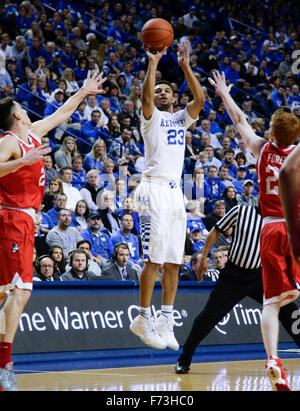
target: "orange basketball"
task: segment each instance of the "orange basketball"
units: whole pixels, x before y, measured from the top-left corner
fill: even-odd
[[[143,43],[144,47],[152,51],[160,51],[166,47],[168,47],[172,44],[174,37],[174,33],[171,24],[167,21],[161,18],[154,18],[145,23],[143,27],[141,32],[141,36]]]

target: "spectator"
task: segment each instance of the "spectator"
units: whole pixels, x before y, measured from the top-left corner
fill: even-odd
[[[57,271],[60,276],[66,271],[66,264],[64,256],[62,247],[56,245],[52,247],[49,250],[48,254],[54,259]]]
[[[208,170],[208,167],[211,166],[215,166],[219,171],[219,169],[222,164],[221,162],[215,155],[213,147],[211,145],[207,145],[204,150],[207,154],[208,155],[208,159],[206,163],[205,164],[205,169]],[[197,167],[197,163],[196,166],[194,167]],[[207,170],[206,173],[207,175]]]
[[[61,78],[65,80],[67,84],[66,95],[70,96],[79,90],[79,86],[75,78],[75,74],[72,68],[68,67],[66,68],[65,68],[62,74]]]
[[[248,100],[247,100],[242,103],[243,112],[245,115],[250,125],[252,121],[252,120],[256,118],[257,117],[255,113],[252,110],[252,101]]]
[[[67,198],[66,208],[74,212],[77,202],[82,199],[80,192],[77,188],[72,186],[72,178],[73,180],[72,168],[68,166],[61,168],[59,173],[62,181],[63,188],[63,192],[66,194]]]
[[[216,167],[211,165],[208,169],[207,175],[204,179],[204,196],[206,199],[204,206],[204,212],[206,215],[210,213],[216,200],[221,199],[222,194],[225,188],[225,186],[221,181],[219,176],[218,178],[218,172]]]
[[[93,256],[97,258],[101,265],[101,266],[111,258],[113,251],[113,247],[111,239],[109,235],[101,229],[102,225],[100,214],[96,211],[92,211],[87,218],[88,226],[86,229],[81,232],[82,237],[90,242],[91,246],[91,252]]]
[[[100,173],[103,169],[103,161],[107,159],[106,149],[106,145],[104,141],[103,140],[99,138],[93,144],[91,151],[85,156],[83,164],[84,169],[87,171],[94,169],[98,169]]]
[[[228,165],[229,169],[229,174],[228,178],[232,180],[236,177],[237,165],[237,164],[234,157],[235,153],[233,149],[228,149],[224,151],[224,157],[221,163],[224,164]]]
[[[115,182],[114,167],[115,167],[114,162],[111,158],[109,158],[103,161],[103,170],[101,174],[100,173],[99,185],[103,188],[110,191],[114,191],[115,186]]]
[[[237,205],[237,195],[235,187],[231,185],[232,186],[227,186],[224,190],[222,195],[222,199],[223,199],[226,205],[226,212],[227,212],[232,208]]]
[[[139,281],[138,272],[132,267],[128,266],[128,262],[130,257],[130,251],[129,246],[125,243],[120,243],[115,245],[113,255],[111,261],[106,264],[102,271],[102,279],[109,280],[126,281],[124,280]]]
[[[76,203],[76,204],[74,212],[75,218],[79,224],[80,225],[76,228],[80,231],[87,228],[87,218],[90,213],[90,210],[86,201],[82,199]]]
[[[193,250],[194,253],[200,251],[203,246],[205,242],[205,238],[204,238],[200,229],[196,226],[192,226],[190,229],[190,237],[192,242]]]
[[[53,258],[49,255],[44,255],[40,257],[39,257],[35,266],[36,267],[36,271],[33,277],[33,281],[61,281],[61,277],[59,275],[56,270],[56,264]]]
[[[100,107],[98,104],[97,97],[94,95],[89,95],[88,97],[87,95],[86,102],[87,104],[85,110],[85,115],[89,122],[92,118],[92,112],[96,110],[98,110],[100,113]]]
[[[205,217],[204,216],[203,221],[208,231],[209,231],[214,227],[216,222],[220,220],[225,214],[226,210],[226,205],[224,201],[223,200],[219,200],[214,203],[213,211]]]
[[[70,270],[65,272],[61,277],[63,281],[84,281],[97,280],[98,276],[93,272],[88,270],[88,257],[84,250],[80,249],[74,249],[70,256],[70,266],[71,266]]]
[[[248,179],[245,179],[243,183],[243,192],[237,196],[237,199],[238,205],[258,206],[258,198],[253,195],[254,185],[252,180]]]
[[[191,174],[194,172],[195,165],[196,163],[199,159],[199,154],[200,148],[194,145],[192,139],[193,141],[193,137],[191,131],[187,130],[185,134],[185,141],[186,145],[185,152],[184,168],[186,173]]]
[[[201,204],[201,201],[197,200],[191,200],[189,201],[188,201],[185,207],[186,207],[187,215],[187,232],[189,233],[191,228],[196,226],[201,229],[202,232],[203,230],[203,236],[207,235],[207,232],[204,232],[205,228],[202,222],[202,218],[206,216],[202,213],[203,209],[203,204]]]
[[[97,201],[97,197],[102,188],[99,184],[99,171],[96,169],[92,170],[89,170],[87,174],[87,181],[80,191],[80,193],[82,197],[86,202],[88,206],[91,211],[97,211],[98,209]]]
[[[87,180],[85,171],[83,168],[83,159],[81,155],[78,155],[73,157],[72,162],[72,176],[73,174],[72,181],[72,186],[78,189],[79,191],[85,185]]]
[[[80,249],[85,251],[85,252],[88,256],[88,270],[93,272],[95,275],[100,276],[101,274],[100,262],[96,257],[95,258],[91,252],[91,245],[89,241],[85,240],[82,240],[77,243],[77,249]]]
[[[236,178],[232,180],[232,183],[237,193],[238,194],[242,194],[243,190],[243,184],[246,178],[247,172],[246,168],[242,166],[240,166],[237,170],[236,174]]]
[[[15,59],[17,63],[17,68],[22,69],[30,64],[30,60],[28,52],[29,47],[26,43],[25,45],[25,40],[24,36],[20,35],[17,35],[15,39],[15,43],[12,47],[12,55],[13,59]]]
[[[13,82],[9,73],[6,69],[5,66],[5,61],[4,57],[0,56],[0,97],[3,98],[13,94],[13,86],[14,88]]]
[[[115,178],[117,179],[121,179],[125,181],[127,187],[130,175],[130,173],[128,169],[129,162],[128,160],[124,158],[120,158],[117,162],[118,169],[114,174]]]
[[[100,214],[103,225],[108,231],[110,236],[117,232],[120,228],[119,221],[118,217],[114,210],[114,194],[110,191],[106,190],[102,190],[100,194],[99,199],[99,214]]]
[[[115,157],[125,157],[130,163],[133,167],[137,158],[140,157],[139,150],[132,138],[132,130],[128,128],[123,128],[123,130],[121,136],[115,139],[115,142],[111,145],[110,150],[110,154]]]
[[[56,170],[53,166],[53,159],[51,155],[46,155],[48,156],[44,156],[45,173],[46,179],[46,185],[48,185],[51,179],[54,178],[58,178],[59,176],[58,172]]]
[[[222,250],[217,249],[212,252],[212,261],[215,268],[220,271],[223,269],[227,260],[227,258]]]
[[[77,242],[83,239],[77,228],[70,226],[72,219],[71,213],[68,209],[63,209],[58,212],[58,225],[52,228],[47,235],[46,240],[47,244],[51,247],[58,245],[62,247],[64,255],[64,258],[67,258],[70,252],[76,249]]]
[[[220,180],[225,186],[225,187],[232,186],[232,181],[233,180],[229,179],[229,166],[225,164],[223,164],[220,168],[218,173]]]
[[[205,173],[203,167],[200,166],[195,169],[192,178],[189,179],[185,181],[184,186],[184,194],[187,200],[194,200],[198,199],[203,204],[205,200],[204,195],[204,185]]]
[[[45,233],[41,230],[42,216],[40,212],[39,212],[34,215],[35,234],[35,239],[34,244],[37,256],[40,257],[40,256],[48,253],[49,248],[46,242],[46,238]]]
[[[200,158],[196,161],[195,166],[195,170],[199,169],[197,168],[202,168],[204,172],[205,176],[207,173],[207,171],[210,164],[208,162],[209,159],[208,152],[204,150],[205,151],[201,151],[198,156]],[[212,146],[208,146],[206,147],[211,147],[213,153],[214,152]]]
[[[142,263],[140,252],[140,245],[139,238],[135,235],[132,232],[134,225],[134,221],[132,215],[129,213],[124,213],[121,217],[120,221],[121,221],[120,225],[121,227],[116,233],[111,236],[111,240],[114,246],[122,242],[127,244],[129,248],[130,252],[130,257],[128,262],[140,271]]]
[[[29,73],[27,77],[27,82],[21,84],[17,92],[16,97],[16,101],[25,106],[30,110],[38,114],[42,114],[44,107],[43,103],[44,99],[41,91],[37,84],[38,79],[36,73]]]
[[[50,209],[54,207],[54,199],[57,193],[63,193],[63,188],[61,179],[58,177],[53,177],[49,182],[48,188],[46,188],[45,192],[44,192],[42,204],[43,204],[43,212],[47,213]]]
[[[29,46],[28,54],[30,59],[31,64],[32,64],[36,61],[38,57],[42,56],[43,57],[48,61],[49,57],[49,55],[47,51],[43,46],[41,43],[41,41],[38,36],[34,36],[32,39],[32,44],[33,45]]]
[[[140,235],[140,226],[138,213],[134,210],[134,202],[131,196],[126,196],[123,201],[122,208],[116,209],[116,213],[119,219],[120,218],[125,214],[129,214],[133,217],[134,226],[132,230],[132,233],[136,235]]]
[[[94,109],[91,114],[91,120],[83,122],[81,129],[80,136],[82,140],[79,145],[81,146],[81,152],[86,151],[89,146],[94,145],[97,140],[101,140],[101,137],[104,133],[104,123],[101,119],[101,114],[99,109]],[[83,144],[84,141],[87,144]],[[88,158],[90,161],[90,156]]]
[[[63,193],[58,192],[54,197],[54,207],[49,210],[46,214],[49,220],[50,228],[51,229],[58,224],[58,217],[60,210],[61,210],[65,209],[67,201],[67,197],[65,193],[61,192]],[[73,212],[70,211],[71,215],[71,226],[74,227],[78,227],[79,225],[73,213]]]
[[[211,109],[209,112],[208,119],[210,122],[210,131],[211,133],[216,135],[218,133],[222,133],[222,130],[218,122],[217,118],[217,114],[216,110]]]
[[[200,129],[201,133],[205,133],[209,134],[210,138],[210,143],[209,143],[214,149],[218,149],[221,148],[221,145],[216,135],[211,132],[211,123],[209,119],[203,119],[201,123],[201,127]]]
[[[54,155],[55,161],[57,165],[60,169],[67,166],[72,168],[72,161],[74,157],[78,156],[78,150],[77,145],[73,137],[71,136],[66,136],[63,141],[61,146],[57,151],[56,150]]]

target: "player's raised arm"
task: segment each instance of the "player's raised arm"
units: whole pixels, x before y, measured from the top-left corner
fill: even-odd
[[[256,158],[257,158],[262,147],[266,142],[266,140],[257,136],[248,122],[243,112],[238,106],[230,95],[230,91],[233,85],[228,85],[227,86],[224,71],[221,75],[219,72],[213,72],[213,79],[209,78],[210,83],[214,86],[217,94],[221,97],[223,101],[227,111],[232,121],[236,127],[243,139],[246,144],[252,152]]]
[[[198,80],[191,69],[189,61],[190,59],[189,55],[188,42],[184,40],[183,46],[183,50],[179,45],[179,49],[177,53],[179,67],[180,66],[184,72],[186,79],[188,82],[189,86],[194,98],[187,106],[187,110],[190,116],[194,119],[198,118],[199,113],[202,109],[205,101],[205,97],[201,86]]]
[[[149,61],[148,66],[143,85],[142,93],[141,98],[143,115],[146,120],[150,119],[154,110],[154,102],[153,102],[155,83],[155,76],[157,68],[159,61],[167,49],[165,47],[162,51],[155,54],[147,50],[146,51]]]
[[[91,75],[89,70],[87,78],[84,82],[83,86],[73,95],[56,111],[51,115],[47,117],[32,124],[30,131],[40,137],[45,135],[54,128],[68,120],[70,116],[74,113],[81,101],[85,99],[88,95],[93,94],[104,94],[105,92],[102,87],[102,85],[106,80],[106,78],[103,78],[103,74],[96,71]]]

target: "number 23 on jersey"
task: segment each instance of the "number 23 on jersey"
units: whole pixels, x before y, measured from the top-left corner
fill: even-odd
[[[183,145],[184,143],[184,130],[182,129],[177,130],[175,129],[171,129],[169,130],[168,131],[168,145],[178,145],[176,144]]]

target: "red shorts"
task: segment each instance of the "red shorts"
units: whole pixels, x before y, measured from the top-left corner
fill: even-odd
[[[284,222],[275,222],[264,225],[261,233],[260,242],[262,268],[262,272],[264,289],[264,304],[276,302],[281,302],[281,306],[286,304],[298,297],[300,288],[300,266],[294,260],[289,243],[286,228]]]
[[[16,285],[18,288],[32,290],[33,264],[34,230],[34,223],[32,217],[25,212],[16,210],[0,209],[0,259],[1,263],[0,276],[0,292],[4,292],[14,288]]]

